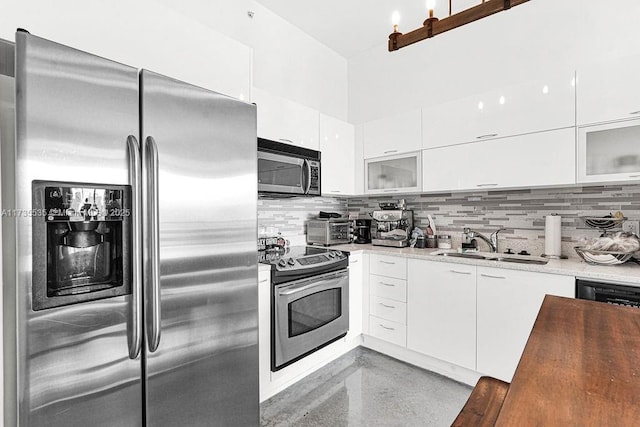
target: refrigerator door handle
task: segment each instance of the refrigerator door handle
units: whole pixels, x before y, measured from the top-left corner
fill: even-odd
[[[142,317],[141,302],[142,270],[140,265],[142,256],[140,245],[141,239],[140,193],[141,183],[140,175],[141,171],[140,149],[136,136],[130,135],[127,138],[127,144],[129,163],[129,183],[131,187],[131,219],[132,241],[132,257],[131,312],[131,332],[129,335],[129,359],[136,359],[140,353],[142,340]]]
[[[146,175],[145,195],[143,203],[147,210],[145,235],[144,244],[145,260],[148,264],[145,268],[145,290],[148,300],[146,304],[147,310],[147,328],[148,348],[151,353],[155,352],[159,346],[161,335],[160,279],[159,268],[160,263],[159,250],[159,211],[158,188],[158,152],[156,143],[153,137],[149,136],[145,140],[145,146],[143,150],[143,155],[145,163]]]

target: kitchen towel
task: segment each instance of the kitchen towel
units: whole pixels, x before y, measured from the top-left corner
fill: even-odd
[[[544,252],[547,257],[561,257],[561,216],[556,214],[545,216],[545,250]]]

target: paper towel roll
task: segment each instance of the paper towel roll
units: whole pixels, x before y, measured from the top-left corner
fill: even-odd
[[[556,214],[545,216],[545,255],[549,257],[561,257],[561,216]]]

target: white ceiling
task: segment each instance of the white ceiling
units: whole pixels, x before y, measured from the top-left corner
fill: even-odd
[[[405,33],[420,27],[426,17],[426,0],[255,0],[341,55],[348,58],[375,47],[383,47],[387,45],[388,35],[392,32],[391,15],[396,9],[400,14],[400,22],[399,31]],[[453,13],[463,10],[480,3],[482,0],[452,0]],[[435,16],[442,18],[448,16],[448,0],[436,0]]]

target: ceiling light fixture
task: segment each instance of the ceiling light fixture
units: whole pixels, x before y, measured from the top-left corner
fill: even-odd
[[[398,32],[398,25],[400,18],[398,12],[394,12],[392,17],[393,31],[389,36],[388,50],[391,52],[412,44],[461,26],[494,14],[529,1],[530,0],[482,0],[482,3],[452,15],[452,0],[449,0],[449,16],[440,20],[434,16],[435,0],[426,0],[428,17],[424,22],[422,27],[405,34]]]

